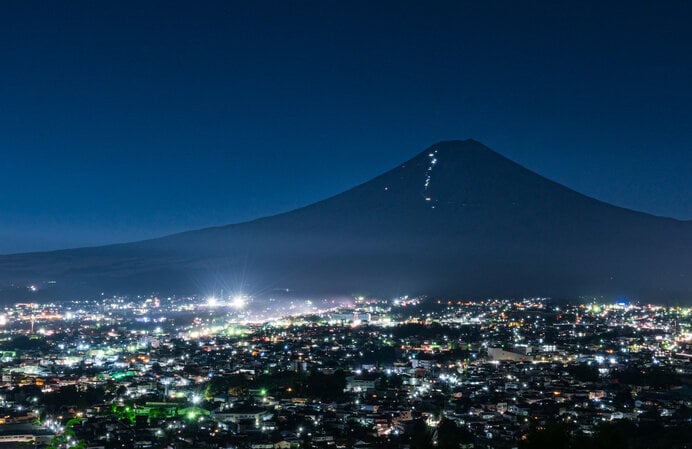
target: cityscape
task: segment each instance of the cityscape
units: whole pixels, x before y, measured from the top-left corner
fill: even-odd
[[[692,449],[692,56],[692,1],[336,0],[4,0],[0,6],[0,449]]]
[[[662,447],[689,447],[692,411],[692,307],[655,306],[623,301],[608,303],[594,299],[576,305],[539,298],[483,301],[401,297],[394,299],[356,298],[346,301],[292,301],[283,305],[239,295],[224,297],[113,297],[57,303],[22,303],[5,307],[2,316],[2,370],[0,442],[44,447],[131,448],[242,448],[252,449],[305,448],[500,448],[539,447],[535,436],[550,431],[546,445],[571,442],[587,448],[594,441],[640,448],[655,442]]]

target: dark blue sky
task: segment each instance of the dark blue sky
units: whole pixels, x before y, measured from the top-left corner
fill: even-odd
[[[438,140],[473,137],[527,167],[579,191],[622,206],[683,219],[692,219],[692,5],[688,2],[391,2],[134,2],[20,1],[0,4],[0,253],[128,241],[194,228],[241,221],[301,206],[351,187],[397,165]]]

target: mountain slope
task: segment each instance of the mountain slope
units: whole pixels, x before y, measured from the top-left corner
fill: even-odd
[[[21,285],[55,280],[53,295],[88,294],[103,290],[111,292],[203,292],[221,288],[271,295],[274,289],[287,289],[306,295],[370,293],[388,295],[424,293],[461,296],[520,295],[545,295],[564,298],[585,295],[633,296],[654,300],[692,300],[692,224],[615,207],[580,194],[529,171],[473,140],[441,142],[391,171],[343,193],[301,209],[244,223],[189,232],[137,243],[0,257],[0,283]]]

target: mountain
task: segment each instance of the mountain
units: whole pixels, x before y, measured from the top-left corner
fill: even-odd
[[[597,295],[655,300],[692,301],[692,222],[663,218],[613,206],[578,193],[530,171],[473,140],[440,142],[394,169],[338,195],[297,210],[244,223],[192,231],[134,243],[36,253],[0,256],[0,297],[27,297],[26,284],[37,284],[48,298],[92,295],[99,291],[126,293],[203,293],[221,289],[270,296],[286,290],[301,296],[369,294],[385,295],[422,294],[453,296],[548,296],[562,298]]]

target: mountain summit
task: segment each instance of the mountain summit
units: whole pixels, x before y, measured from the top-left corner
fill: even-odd
[[[233,225],[203,229],[135,243],[37,253],[0,256],[0,282],[5,285],[50,284],[49,294],[65,297],[102,291],[128,293],[156,291],[170,293],[200,293],[220,288],[260,295],[282,289],[302,296],[368,294],[386,295],[423,294],[454,296],[546,296],[570,298],[581,296],[634,297],[646,300],[692,300],[692,223],[659,217],[613,206],[583,195],[529,171],[474,140],[440,142],[397,167],[365,183],[330,198],[290,212]],[[19,290],[5,287],[0,295],[8,297]]]

